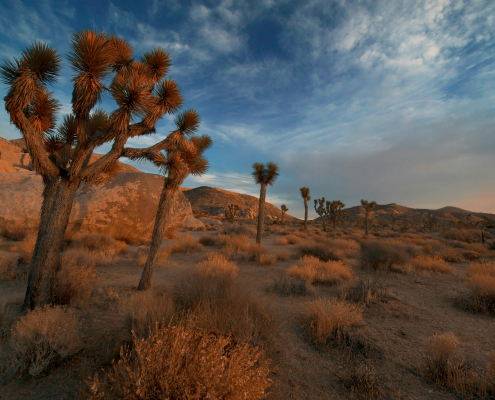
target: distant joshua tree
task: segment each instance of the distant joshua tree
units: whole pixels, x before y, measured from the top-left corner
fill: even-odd
[[[390,213],[391,221],[391,226],[392,230],[394,230],[395,224],[402,219],[403,215],[394,210],[393,209]]]
[[[434,227],[438,226],[439,220],[436,216],[431,213],[429,213],[425,215],[425,219],[424,221],[425,227],[429,228],[430,231],[432,231],[433,227]]]
[[[199,115],[192,109],[179,115],[175,121],[175,130],[168,135],[169,145],[165,155],[160,152],[152,153],[146,150],[136,149],[127,156],[132,159],[148,159],[161,169],[166,176],[155,219],[153,233],[147,260],[139,283],[138,290],[147,290],[151,285],[151,278],[156,259],[162,244],[172,206],[180,190],[180,186],[189,174],[200,175],[207,171],[208,163],[202,153],[211,146],[211,139],[208,135],[194,136],[200,121]]]
[[[325,201],[325,197],[320,198],[322,199],[315,199],[314,202],[314,207],[317,214],[321,217],[323,226],[323,229],[326,233],[326,228],[325,221],[327,214],[327,209],[325,205]],[[326,202],[326,203],[330,203],[328,202]]]
[[[228,222],[233,223],[235,218],[237,214],[240,210],[239,206],[235,204],[228,204],[224,211],[225,212],[225,216]]]
[[[5,59],[0,66],[0,75],[8,90],[4,100],[11,122],[22,132],[36,172],[42,176],[44,186],[41,210],[41,221],[29,273],[24,308],[33,308],[50,302],[52,292],[60,266],[59,256],[76,192],[82,183],[100,183],[117,172],[117,159],[135,151],[124,147],[129,138],[155,133],[155,124],[166,114],[176,113],[182,105],[182,98],[178,86],[173,80],[165,79],[171,61],[169,56],[164,50],[157,48],[145,54],[139,59],[133,59],[133,49],[126,41],[115,36],[87,29],[73,34],[67,58],[73,73],[72,110],[55,131],[56,115],[60,105],[47,89],[47,85],[54,83],[60,74],[61,56],[49,45],[37,42],[28,47],[19,58]],[[104,94],[109,94],[117,104],[115,110],[110,114],[94,108]],[[95,162],[89,163],[93,150],[104,144],[111,144],[109,152]],[[149,153],[157,154],[171,144],[167,138],[147,149]]]
[[[301,195],[304,200],[305,213],[304,230],[307,230],[308,216],[308,201],[312,199],[311,198],[309,194],[310,193],[310,189],[306,187],[301,187],[303,188],[300,188]]]
[[[369,201],[362,199],[361,204],[365,212],[365,231],[366,237],[368,234],[368,226],[369,218],[373,211],[377,203],[374,201],[369,202]]]
[[[282,206],[281,204],[282,218],[282,222],[281,220],[282,226],[284,226],[284,217],[285,213],[289,210],[284,203]]]
[[[331,202],[327,202],[327,211],[333,224],[334,229],[337,225],[340,220],[344,218],[348,218],[349,217],[349,213],[345,210],[344,209],[345,205],[342,201],[338,200],[335,200]]]
[[[278,171],[278,165],[273,162],[269,162],[265,165],[261,163],[254,163],[253,166],[254,171],[252,173],[254,179],[257,184],[260,184],[260,195],[259,202],[258,221],[256,243],[261,243],[263,232],[264,224],[265,208],[266,190],[268,185],[272,186],[279,174]]]

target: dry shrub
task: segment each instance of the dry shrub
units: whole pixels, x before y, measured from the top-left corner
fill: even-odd
[[[122,254],[126,252],[128,248],[128,244],[122,241],[118,241],[108,235],[84,234],[85,235],[76,236],[71,243],[70,247],[78,249],[85,249],[95,254],[97,261],[96,266],[109,264],[114,261],[118,254]]]
[[[120,358],[101,382],[96,374],[90,383],[91,399],[157,399],[161,398],[174,399],[260,399],[266,397],[265,392],[272,383],[268,377],[270,360],[263,360],[263,352],[246,344],[235,343],[230,337],[201,331],[189,325],[180,325],[176,326],[156,327],[148,338],[142,340],[134,338],[132,350],[121,350]]]
[[[432,246],[431,244],[427,244],[422,247],[423,252],[427,254],[432,254],[433,250]]]
[[[249,244],[246,239],[246,237],[237,235],[238,236],[231,236],[221,235],[218,240],[222,243],[222,252],[227,255],[238,254],[239,252],[247,250],[249,248]]]
[[[455,249],[450,247],[446,247],[443,251],[438,252],[437,255],[447,262],[454,262],[452,263],[462,262],[464,259],[463,255],[458,251]]]
[[[12,329],[9,345],[11,353],[11,369],[18,374],[25,374],[35,377],[42,375],[66,359],[77,353],[82,348],[79,332],[79,324],[73,310],[60,307],[37,309],[20,318]]]
[[[468,301],[468,308],[474,311],[490,314],[495,314],[495,262],[485,262],[487,261],[476,264],[471,264],[466,271],[466,274],[468,278],[468,284],[471,289],[471,295]]]
[[[371,400],[381,398],[381,391],[378,384],[376,375],[371,365],[361,358],[353,357],[348,355],[345,360],[341,369],[342,382],[345,388],[351,391],[351,395],[355,398],[356,397],[362,399]]]
[[[22,256],[22,262],[26,263],[30,263],[31,261],[34,250],[36,243],[37,238],[36,234],[32,233],[30,234],[29,234],[19,243],[18,248]]]
[[[446,263],[441,257],[437,256],[432,256],[434,257],[423,255],[419,255],[411,259],[411,264],[416,270],[429,272],[452,273],[454,272],[454,268]]]
[[[271,313],[258,294],[254,294],[233,280],[228,280],[223,276],[207,276],[193,272],[182,276],[173,287],[174,298],[177,311],[184,313],[190,312],[190,318],[199,329],[210,331],[225,335],[232,335],[237,340],[248,341],[257,345],[263,345],[270,342],[275,328]]]
[[[95,255],[91,252],[76,248],[77,249],[70,249],[61,254],[61,268],[57,275],[53,292],[53,300],[55,304],[65,305],[80,302],[90,298],[92,291],[92,287],[95,276],[94,268],[97,262]]]
[[[256,235],[256,231],[252,228],[241,224],[237,222],[232,223],[234,224],[224,224],[223,229],[225,234],[228,235],[239,235],[249,237],[255,237]]]
[[[289,244],[289,240],[285,237],[280,237],[276,239],[275,242],[276,245],[287,245]]]
[[[248,245],[246,249],[246,253],[243,258],[247,261],[256,261],[256,263],[259,259],[260,255],[266,253],[266,249],[263,247],[261,243],[253,243]]]
[[[204,260],[200,262],[196,265],[196,269],[199,274],[207,278],[216,278],[225,280],[229,281],[233,281],[237,276],[238,272],[238,268],[235,262],[229,261],[224,255],[214,252],[210,252],[205,256]]]
[[[470,250],[462,252],[462,255],[466,260],[471,261],[477,260],[480,258],[480,254],[474,251],[471,251]]]
[[[304,322],[307,329],[313,342],[318,345],[331,345],[341,342],[344,329],[347,328],[360,326],[364,324],[362,316],[363,307],[349,302],[344,299],[340,300],[336,298],[330,299],[318,299],[312,302],[306,303],[306,314]]]
[[[481,241],[481,231],[470,229],[465,229],[451,228],[443,232],[443,237],[450,240],[455,240],[464,242],[469,243],[475,243]]]
[[[265,266],[269,266],[273,265],[277,261],[277,257],[275,254],[265,253],[261,253],[257,256],[256,260],[259,265]]]
[[[425,350],[425,354],[423,357],[423,373],[426,379],[435,383],[440,387],[456,391],[461,394],[473,393],[478,386],[479,379],[462,356],[458,352],[459,341],[453,333],[445,333],[447,334],[438,335],[431,337],[424,342]]]
[[[315,294],[313,288],[309,285],[307,281],[285,275],[275,281],[268,289],[269,292],[290,296],[306,296]]]
[[[301,242],[301,238],[293,234],[289,234],[291,235],[286,235],[285,238],[286,239],[288,244],[291,245],[295,245],[300,243]],[[307,237],[307,234],[305,234],[305,237]]]
[[[204,246],[198,242],[193,236],[188,233],[178,239],[167,248],[170,254],[183,253],[190,253],[200,251]]]
[[[324,262],[313,256],[305,256],[299,260],[299,265],[291,266],[287,271],[288,276],[299,278],[313,284],[339,284],[343,281],[352,279],[353,275],[351,267],[345,264],[341,261],[332,261]]]
[[[289,259],[291,255],[290,251],[288,249],[282,248],[277,250],[276,250],[274,254],[275,255],[277,260],[281,261],[285,261]]]
[[[211,235],[207,234],[202,234],[198,242],[204,246],[213,246],[217,244],[217,238]]]
[[[0,279],[5,280],[10,280],[23,278],[25,276],[25,272],[20,266],[20,257],[16,255],[5,252],[0,251]]]
[[[376,279],[372,280],[368,280],[358,279],[352,286],[345,290],[342,297],[350,301],[358,303],[364,303],[366,306],[376,301],[383,301],[392,297],[391,295],[383,285],[383,284]]]
[[[344,258],[357,258],[359,255],[361,250],[360,246],[357,242],[353,240],[341,239],[335,239],[328,241],[330,247],[335,248],[339,250],[344,253]]]
[[[144,267],[149,253],[149,247],[147,246],[139,246],[138,248],[133,251],[129,252],[129,258],[139,266],[137,267]]]
[[[403,267],[410,261],[410,256],[407,250],[407,246],[396,242],[391,243],[383,241],[378,241],[375,240],[369,241],[363,243],[361,258],[361,265],[363,269],[391,271],[399,270],[403,270]]]
[[[158,326],[168,326],[173,317],[175,312],[173,298],[166,294],[157,292],[152,290],[145,291],[134,293],[123,303],[123,311],[125,318],[125,322],[127,329],[130,335],[133,331],[136,338],[145,338],[149,335],[150,327]]]
[[[329,243],[318,243],[314,241],[308,241],[300,245],[299,245],[297,249],[299,254],[302,256],[313,256],[323,261],[336,260],[345,260],[345,253],[341,250],[337,248],[330,248]]]

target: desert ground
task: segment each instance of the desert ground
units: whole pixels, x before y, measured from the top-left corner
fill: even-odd
[[[50,309],[24,314],[21,309],[25,293],[29,258],[34,246],[34,236],[1,238],[0,247],[0,297],[1,399],[38,399],[119,398],[111,388],[123,375],[112,375],[113,365],[123,359],[122,348],[134,348],[156,323],[169,328],[182,323],[213,335],[222,335],[257,351],[255,366],[264,366],[264,383],[260,385],[269,399],[442,399],[495,398],[495,307],[495,251],[491,244],[495,232],[485,231],[486,243],[481,244],[481,230],[452,228],[434,229],[373,229],[366,238],[362,227],[330,228],[325,233],[320,224],[311,224],[306,232],[300,223],[267,224],[261,248],[255,245],[256,226],[253,220],[236,221],[232,225],[224,220],[220,225],[208,225],[201,231],[180,229],[164,242],[159,265],[154,272],[152,291],[138,292],[136,288],[145,262],[149,243],[145,240],[127,243],[99,235],[80,235],[67,238],[62,258],[62,273],[68,273],[55,296],[61,305],[41,316]],[[62,326],[45,344],[38,333],[55,329],[58,324]],[[125,398],[143,398],[136,390]],[[261,398],[254,395],[247,394],[245,398]],[[63,313],[62,319],[53,310]]]

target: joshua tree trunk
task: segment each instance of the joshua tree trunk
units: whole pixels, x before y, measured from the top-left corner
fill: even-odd
[[[147,290],[151,285],[151,279],[154,267],[165,233],[173,201],[178,191],[178,186],[172,184],[170,178],[165,178],[164,186],[161,195],[155,220],[149,254],[139,283],[138,290]]]
[[[326,232],[325,217],[325,215],[323,215],[321,216],[323,225],[323,231]]]
[[[26,293],[23,309],[31,309],[43,305],[51,301],[51,294],[55,276],[59,268],[59,254],[64,236],[69,220],[75,195],[81,182],[70,182],[66,179],[63,179],[59,182],[53,181],[45,188],[44,195],[43,210],[48,209],[50,210],[47,216],[43,216],[40,224],[38,237],[30,268]]]
[[[305,197],[304,199],[305,213],[304,230],[307,230],[308,212],[308,207],[307,200]]]
[[[282,212],[282,218],[281,223],[283,227],[284,225],[284,212]]]
[[[365,234],[367,237],[368,233],[368,212],[366,212],[365,215]]]
[[[256,243],[261,243],[262,238],[263,234],[264,222],[265,207],[265,203],[267,184],[263,183],[261,183],[260,195],[259,202],[259,210],[258,221],[257,234]]]

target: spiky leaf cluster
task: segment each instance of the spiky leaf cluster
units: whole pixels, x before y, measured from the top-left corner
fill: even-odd
[[[307,201],[311,200],[311,198],[309,194],[310,193],[310,189],[306,187],[301,187],[303,188],[300,188],[301,195],[303,199]]]
[[[266,165],[261,163],[253,163],[253,170],[252,175],[256,184],[273,185],[279,174],[278,167],[277,163],[272,162],[268,162]]]
[[[230,204],[226,205],[228,206],[224,209],[226,220],[232,223],[240,210],[240,208],[238,205],[230,203]]]

